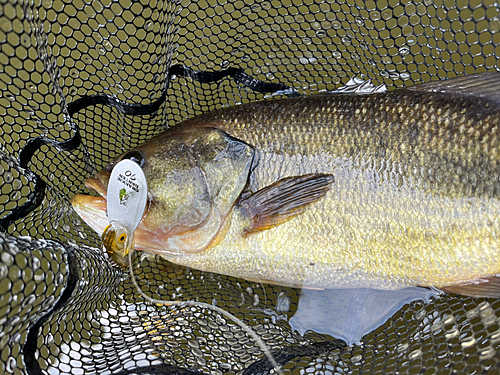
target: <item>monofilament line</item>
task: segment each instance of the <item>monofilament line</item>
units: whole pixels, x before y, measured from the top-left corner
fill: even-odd
[[[210,309],[217,312],[236,323],[238,325],[253,338],[270,362],[279,375],[283,375],[283,374],[269,348],[255,332],[242,321],[232,314],[217,306],[202,302],[192,301],[165,301],[149,297],[142,291],[137,282],[134,275],[132,257],[134,249],[133,247],[129,247],[130,236],[126,238],[128,248],[130,249],[128,254],[129,262],[129,270],[132,282],[132,283],[142,297],[147,301],[154,304],[167,305],[190,306],[200,307]]]

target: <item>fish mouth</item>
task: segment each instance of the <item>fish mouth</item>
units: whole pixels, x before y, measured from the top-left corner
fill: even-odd
[[[77,214],[96,232],[101,235],[109,224],[107,214],[107,188],[111,172],[103,170],[94,176],[89,178],[84,181],[85,186],[89,189],[96,191],[101,196],[96,196],[85,194],[76,194],[72,197],[70,202]],[[134,234],[135,244],[135,248],[139,250],[148,249],[153,253],[157,250],[162,248],[157,244],[161,242],[155,232],[149,230],[142,221]],[[147,209],[144,214],[143,221],[148,211]]]
[[[72,197],[71,202],[74,209],[81,218],[95,231],[100,234],[103,232],[108,223],[108,220],[106,212],[107,208],[107,203],[106,198],[93,196],[84,194],[77,194]]]
[[[109,224],[107,214],[107,202],[106,198],[82,194],[75,194],[71,200],[71,204],[78,215],[97,233],[101,235]],[[148,249],[149,253],[156,253],[160,254],[163,247],[162,240],[155,231],[150,231],[141,221],[141,223],[134,233],[135,249],[140,250]],[[91,183],[94,184],[96,180],[92,180]]]
[[[111,173],[105,170],[102,170],[93,177],[88,178],[84,182],[85,186],[90,189],[96,191],[100,195],[105,198],[107,197],[107,188]]]
[[[79,216],[95,231],[100,234],[103,232],[108,223],[107,212],[107,203],[106,199],[107,195],[107,187],[110,176],[110,172],[103,170],[98,173],[93,177],[88,178],[84,182],[85,186],[89,189],[96,191],[101,196],[95,196],[84,194],[75,194],[71,199],[71,204]]]

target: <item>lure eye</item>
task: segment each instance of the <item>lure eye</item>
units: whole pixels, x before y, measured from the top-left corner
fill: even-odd
[[[127,237],[125,233],[122,233],[118,238],[118,243],[122,244],[123,243],[124,243]]]

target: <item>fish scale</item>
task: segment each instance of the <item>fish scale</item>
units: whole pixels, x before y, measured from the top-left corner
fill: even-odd
[[[464,83],[453,93],[453,79],[440,93],[433,82],[416,89],[366,95],[340,95],[336,94],[252,103],[208,113],[182,123],[139,148],[151,165],[166,163],[155,150],[178,132],[197,135],[218,129],[239,142],[250,145],[256,154],[250,171],[248,188],[243,193],[244,205],[235,200],[217,235],[205,250],[194,252],[187,249],[177,252],[140,243],[145,236],[140,226],[136,234],[137,248],[162,255],[172,262],[203,270],[249,279],[310,288],[369,287],[390,289],[411,285],[445,287],[500,274],[500,191],[499,148],[500,102],[496,96],[491,99],[476,95],[463,94]],[[250,199],[264,188],[269,189],[269,200],[279,202],[280,180],[315,174],[333,175],[333,181],[324,195],[305,208],[295,217],[261,228],[245,207],[258,203]],[[157,173],[148,174],[147,162],[143,170],[154,186],[161,186],[154,199],[177,204],[176,197],[165,197],[170,186],[165,186]],[[156,212],[143,222],[148,237],[161,232],[163,212]],[[230,183],[237,177],[228,166],[229,169],[210,172],[217,180],[227,178]],[[500,82],[499,74],[474,75],[481,82]],[[180,152],[173,149],[172,154],[181,160]],[[244,232],[253,225],[258,229]],[[189,203],[188,194],[181,199]],[[188,177],[182,183],[190,184]]]

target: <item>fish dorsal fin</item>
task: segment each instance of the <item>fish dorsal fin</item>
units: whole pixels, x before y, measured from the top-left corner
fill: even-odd
[[[439,288],[441,290],[445,292],[474,297],[483,297],[500,298],[500,275],[493,275],[489,276],[483,277],[469,281],[469,282],[457,285],[453,285]]]
[[[500,104],[500,72],[484,72],[486,73],[481,73],[457,77],[450,79],[430,82],[409,87],[408,90],[412,91],[431,92],[449,94],[461,96],[486,98]]]
[[[242,208],[251,221],[250,225],[244,229],[245,233],[249,233],[271,228],[282,223],[303,212],[307,206],[324,196],[329,189],[334,180],[333,176],[328,174],[310,174],[306,175],[284,178],[246,197],[239,202],[239,207]]]

